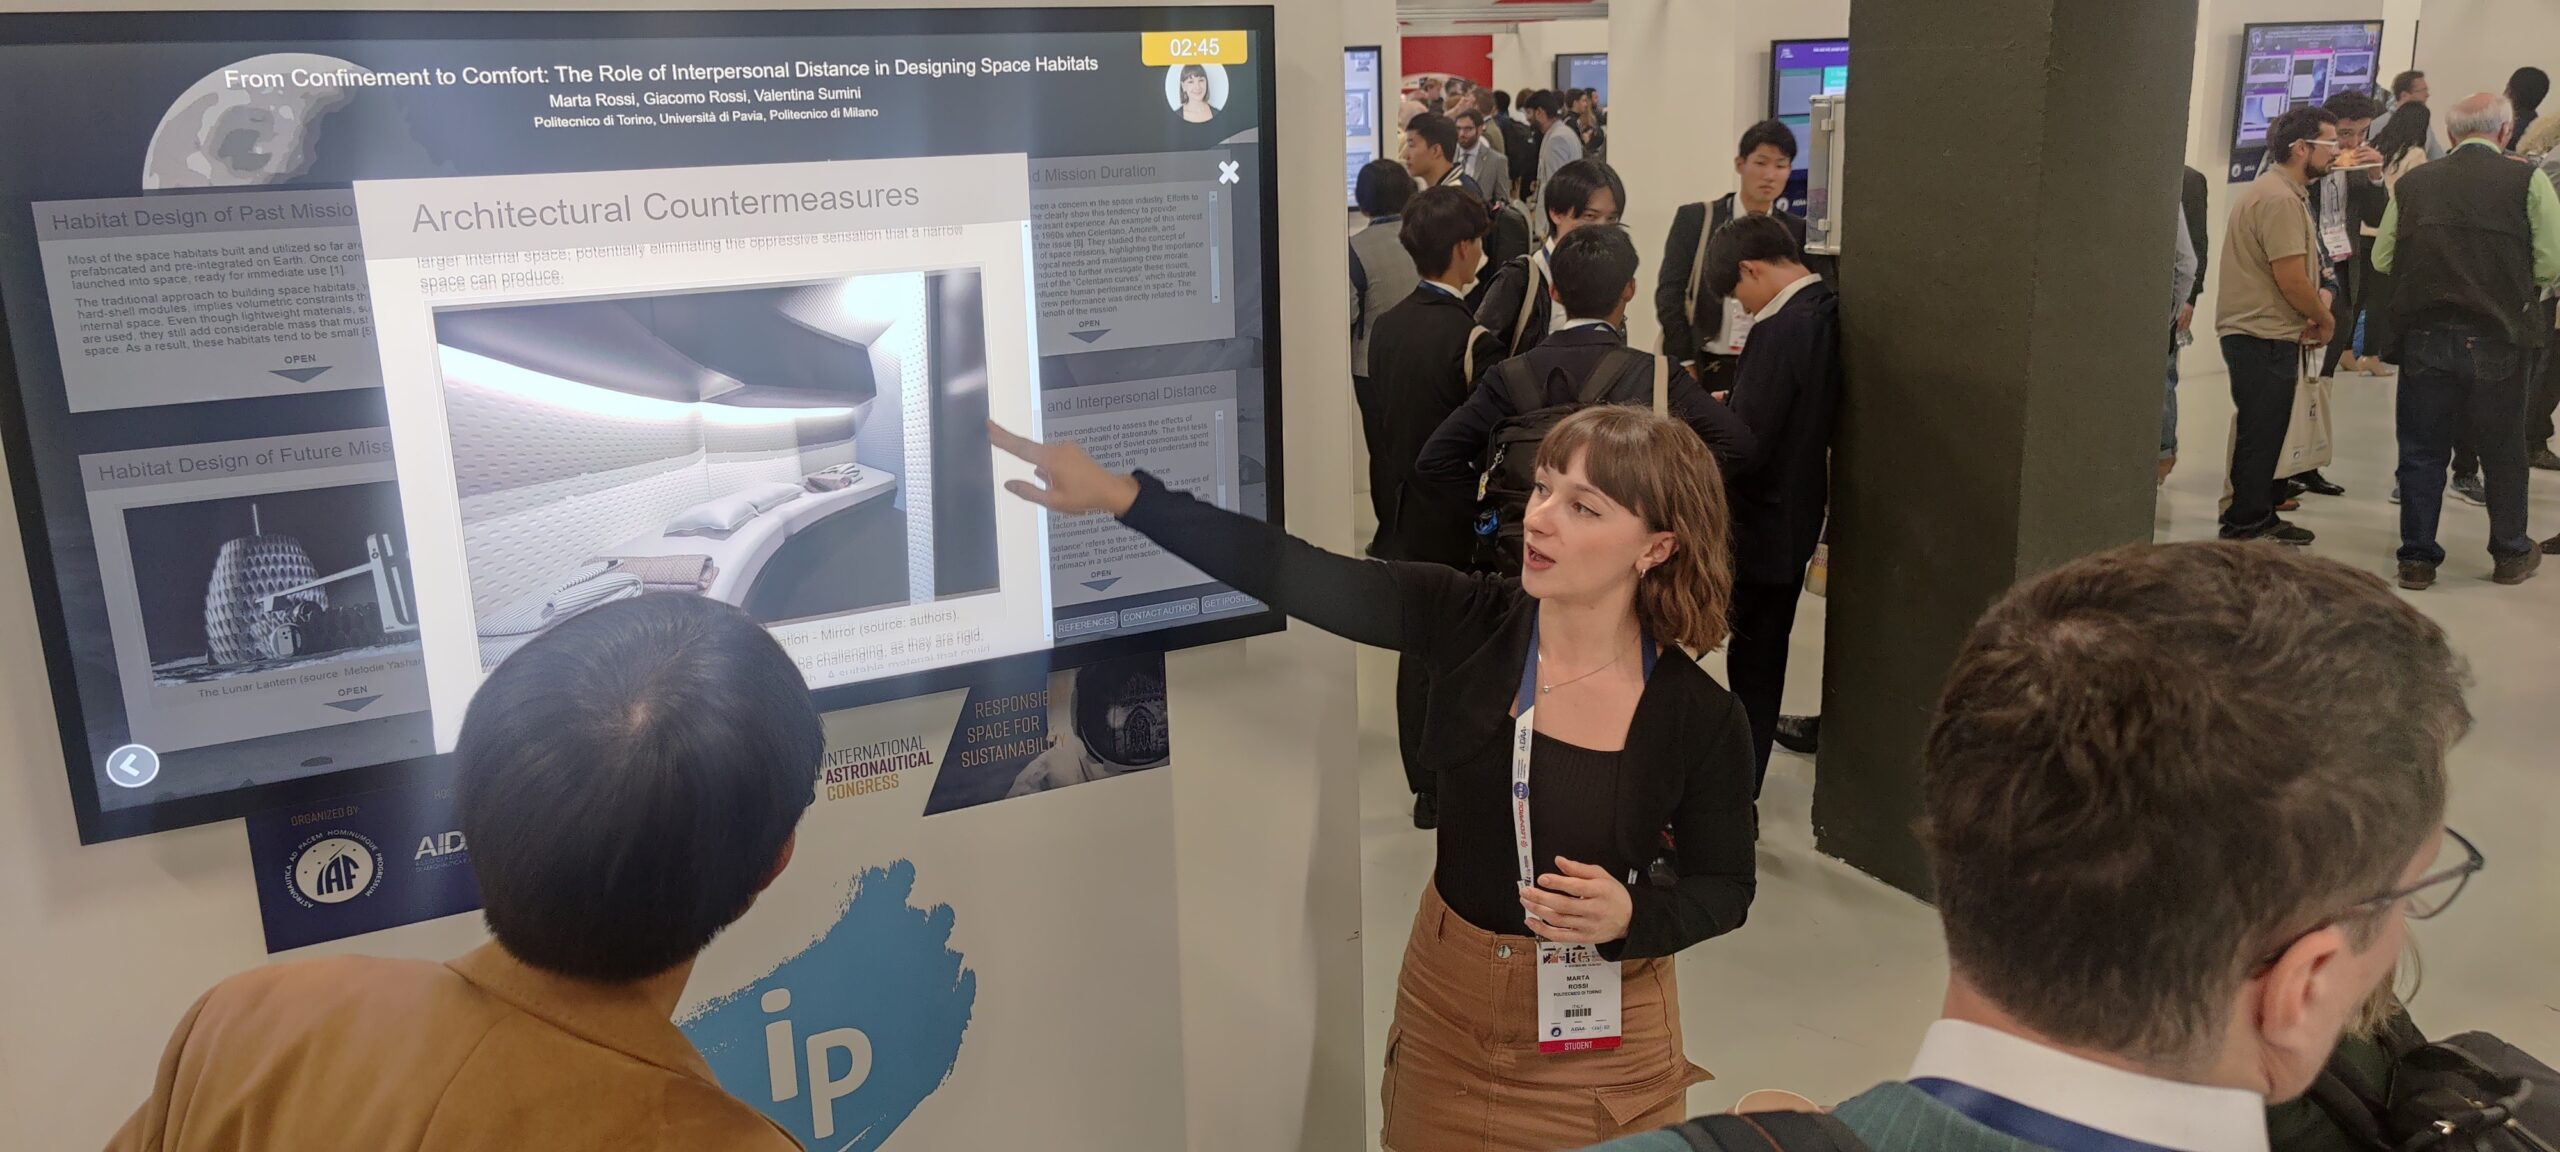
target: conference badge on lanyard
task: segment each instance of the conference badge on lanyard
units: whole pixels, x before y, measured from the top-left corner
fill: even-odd
[[[1541,1054],[1616,1049],[1622,1044],[1620,965],[1602,958],[1593,945],[1540,941],[1537,946],[1538,1043]],[[1536,867],[1532,855],[1529,806],[1538,645],[1534,629],[1518,695],[1513,747],[1511,801],[1520,887],[1527,888],[1536,883]]]
[[[2333,172],[2326,178],[2318,220],[2318,229],[2323,248],[2331,263],[2342,263],[2353,257],[2355,249],[2347,224],[2348,201],[2346,172]]]

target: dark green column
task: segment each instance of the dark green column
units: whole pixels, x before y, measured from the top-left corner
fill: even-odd
[[[1916,840],[1922,746],[1941,681],[1971,623],[2014,581],[2082,554],[2150,538],[2155,512],[2152,480],[2170,324],[2170,288],[2198,0],[1863,0],[1854,6],[1842,280],[1847,385],[1836,442],[1822,744],[1812,818],[1820,848],[1907,891],[1926,896],[1928,873]],[[2195,445],[2188,466],[2214,468],[2215,446]]]

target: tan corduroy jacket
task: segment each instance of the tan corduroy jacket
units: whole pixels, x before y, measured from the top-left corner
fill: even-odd
[[[749,1106],[721,1090],[701,1057],[661,1010],[633,988],[579,982],[528,967],[493,943],[447,964],[354,957],[321,959],[260,969],[223,982],[201,999],[178,1026],[161,1063],[150,1097],[108,1145],[110,1152],[335,1152],[356,1149],[413,1149],[423,1152],[538,1149],[548,1152],[793,1152],[797,1141]]]

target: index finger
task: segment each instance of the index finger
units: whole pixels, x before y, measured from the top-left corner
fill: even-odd
[[[1044,465],[1048,445],[1019,436],[990,420],[986,425],[991,444],[1002,451],[1035,465]]]
[[[1579,898],[1591,898],[1602,894],[1606,888],[1606,881],[1550,873],[1540,876],[1538,887],[1549,891]]]

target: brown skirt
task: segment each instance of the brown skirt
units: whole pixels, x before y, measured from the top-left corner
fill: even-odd
[[[1385,1063],[1383,1145],[1390,1152],[1558,1152],[1672,1124],[1685,1118],[1685,1089],[1713,1077],[1685,1057],[1673,963],[1667,958],[1625,962],[1622,967],[1622,1046],[1614,1050],[1548,1055],[1539,1052],[1536,1034],[1536,941],[1533,937],[1492,934],[1469,924],[1446,906],[1433,885],[1425,888],[1403,961]]]

